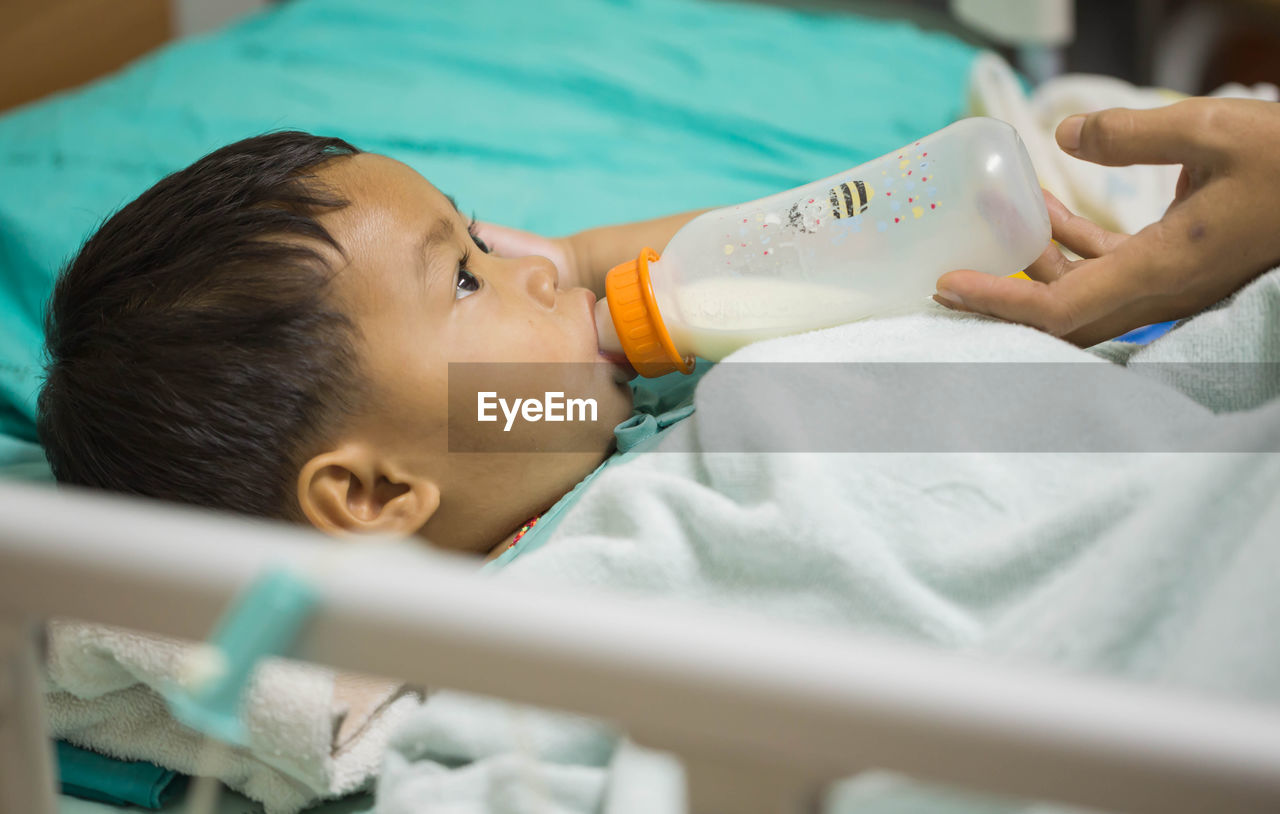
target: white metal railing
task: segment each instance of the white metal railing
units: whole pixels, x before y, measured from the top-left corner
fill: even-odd
[[[30,486],[2,485],[0,493],[0,612],[13,627],[60,615],[195,639],[204,638],[227,603],[263,569],[276,563],[311,573],[324,599],[293,654],[320,663],[613,719],[645,745],[674,751],[685,761],[692,811],[772,812],[804,810],[824,783],[873,767],[986,791],[1134,812],[1280,811],[1280,713],[1274,710],[989,660],[836,631],[817,630],[689,605],[520,586],[477,575],[473,564],[413,546],[331,541],[300,529],[141,501]],[[0,765],[0,810],[36,811],[33,784],[49,782],[29,766]],[[40,743],[43,733],[14,717],[33,688],[30,680],[0,684],[0,721],[10,742]],[[33,652],[10,636],[4,677]]]

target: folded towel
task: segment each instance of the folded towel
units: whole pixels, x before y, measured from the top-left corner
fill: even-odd
[[[249,734],[248,747],[207,750],[203,736],[175,721],[159,692],[179,676],[192,645],[181,641],[63,619],[53,619],[47,627],[47,707],[51,732],[56,738],[123,760],[145,760],[185,774],[208,774],[262,804],[269,814],[291,814],[318,800],[341,796],[364,788],[374,778],[391,729],[421,701],[417,693],[394,681],[341,674],[323,668],[282,659],[263,660],[247,690],[244,713]]]

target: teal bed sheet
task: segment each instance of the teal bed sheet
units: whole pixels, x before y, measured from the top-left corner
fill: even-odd
[[[43,466],[32,424],[41,367],[41,313],[56,273],[101,221],[164,176],[228,142],[270,130],[296,128],[346,138],[362,149],[384,153],[410,164],[481,218],[550,234],[758,197],[851,167],[943,126],[964,113],[966,69],[977,51],[953,37],[897,21],[763,5],[675,0],[424,3],[417,0],[292,0],[208,36],[179,41],[96,83],[0,116],[0,333],[0,470],[21,477],[40,477]]]
[[[126,811],[140,814],[146,810],[131,806],[118,806],[107,803],[87,800],[60,794],[57,800],[57,814],[121,814]],[[330,801],[305,810],[307,814],[371,814],[374,809],[373,793],[361,793],[337,800]],[[265,814],[262,805],[239,794],[223,789],[217,800],[214,814]],[[178,796],[166,803],[159,811],[163,814],[183,814],[187,811],[186,796]]]

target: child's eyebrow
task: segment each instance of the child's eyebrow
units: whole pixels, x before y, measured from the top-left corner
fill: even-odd
[[[433,247],[439,244],[447,242],[454,232],[453,224],[447,219],[439,219],[423,236],[419,246],[419,256],[425,261]]]
[[[426,277],[428,288],[436,275],[429,275],[428,261],[435,246],[447,242],[454,233],[454,226],[448,217],[439,220],[424,234],[418,246],[418,261],[420,277]],[[455,212],[461,215],[454,198],[446,194],[445,196],[452,206]]]

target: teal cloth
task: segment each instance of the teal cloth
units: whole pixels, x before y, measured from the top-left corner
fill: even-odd
[[[0,433],[0,477],[28,481],[52,481],[52,476],[43,451],[37,442],[30,440],[25,440]]]
[[[966,72],[977,51],[950,36],[922,31],[905,22],[749,3],[676,0],[425,3],[415,0],[299,0],[279,4],[211,36],[177,41],[106,79],[0,116],[0,388],[0,432],[32,442],[35,399],[40,380],[41,313],[55,274],[103,219],[165,176],[226,143],[274,129],[297,128],[339,137],[406,162],[482,218],[555,236],[597,225],[749,200],[839,172],[946,125],[964,113]]]
[[[653,448],[663,432],[694,413],[693,397],[698,381],[714,364],[700,358],[691,374],[673,373],[654,379],[637,378],[631,382],[633,397],[633,415],[614,428],[616,446],[614,452],[570,491],[539,517],[537,524],[528,530],[515,544],[484,566],[483,570],[490,571],[501,569],[519,557],[540,548],[552,534],[567,511],[579,501],[597,477],[607,470],[631,460],[641,452]]]
[[[186,777],[146,761],[128,761],[112,758],[60,741],[56,743],[56,757],[62,793],[85,799],[117,805],[135,805],[150,809],[159,809],[185,787]]]

